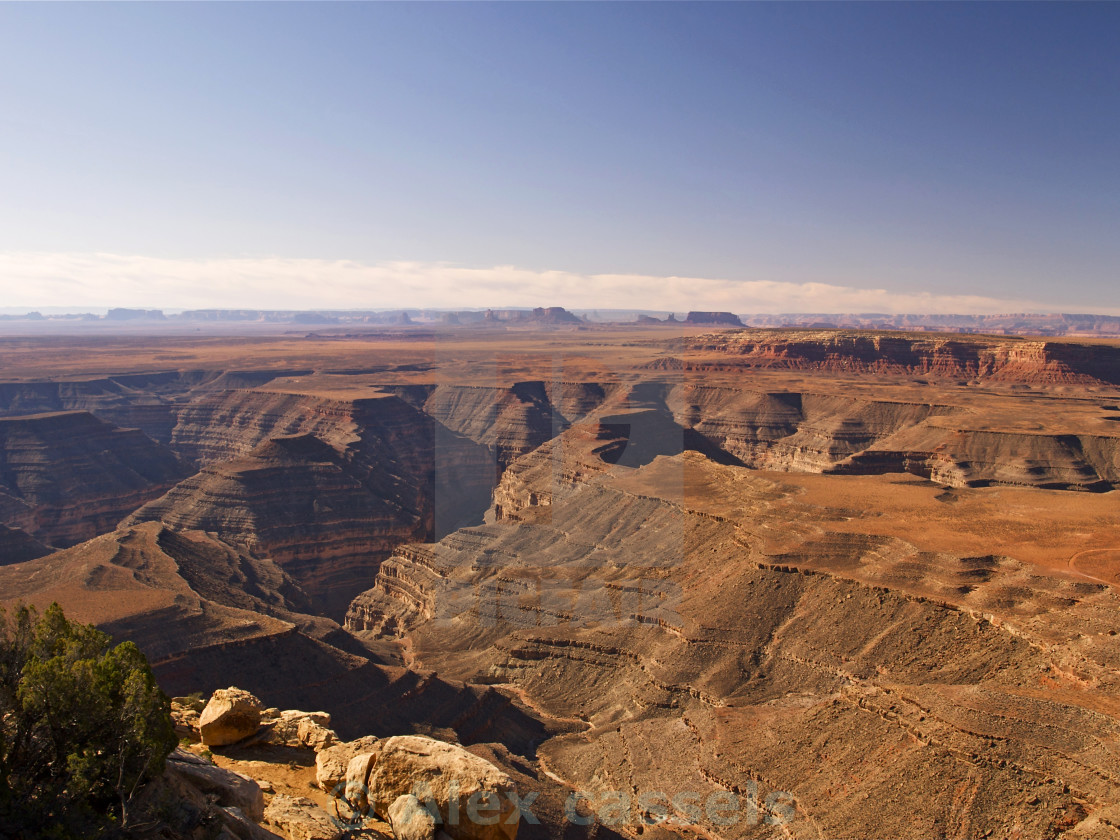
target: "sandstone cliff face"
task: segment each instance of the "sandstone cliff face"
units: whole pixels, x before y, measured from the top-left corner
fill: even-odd
[[[953,414],[956,410],[950,406],[849,398],[838,396],[791,392],[764,393],[730,388],[685,384],[674,389],[669,403],[678,421],[708,438],[747,465],[759,468],[818,472],[907,428],[918,426],[929,418]]]
[[[929,427],[910,429],[850,457],[826,471],[844,474],[873,474],[887,472],[910,472],[952,487],[1021,486],[1069,490],[1108,491],[1120,485],[1120,438],[1092,435],[1036,434],[1006,431],[1001,432]]]
[[[1046,384],[1077,383],[1120,383],[1120,348],[1105,345],[1006,338],[969,337],[968,339],[890,334],[847,333],[841,331],[745,330],[681,340],[671,346],[725,354],[729,366],[797,370],[813,370],[847,374],[879,374],[934,377],[968,380]],[[718,367],[721,362],[713,360],[710,365]]]
[[[67,546],[113,528],[118,519],[159,494],[188,473],[177,455],[136,430],[121,430],[83,411],[0,418],[0,521],[20,528],[44,543]]]
[[[468,385],[442,384],[424,387],[401,387],[391,389],[446,427],[490,449],[500,470],[504,470],[513,460],[554,437],[570,424],[589,415],[606,401],[613,388],[599,383],[525,381],[506,388]]]
[[[208,466],[161,497],[139,509],[124,524],[154,520],[178,529],[201,530],[215,533],[225,540],[277,561],[328,613],[341,607],[370,580],[378,564],[396,545],[431,534],[430,511],[427,519],[415,486],[390,488],[390,492],[375,493],[369,485],[392,485],[394,476],[368,474],[312,435],[271,440],[248,456]]]
[[[171,447],[202,464],[209,464],[245,455],[270,438],[303,434],[312,434],[333,445],[344,446],[357,439],[364,406],[361,402],[334,400],[303,395],[249,390],[217,391],[211,396],[205,396],[179,409],[171,438]]]

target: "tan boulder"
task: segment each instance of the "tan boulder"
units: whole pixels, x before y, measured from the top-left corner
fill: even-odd
[[[270,727],[264,738],[266,743],[292,747],[309,747],[317,751],[337,741],[337,735],[329,727],[332,718],[325,712],[308,712],[297,710],[286,710],[262,715],[261,725]]]
[[[517,805],[515,786],[509,776],[489,762],[470,753],[461,747],[421,736],[395,736],[379,742],[373,753],[356,756],[350,763],[347,772],[347,799],[362,812],[367,808],[380,815],[387,815],[391,806],[403,795],[412,794],[425,805],[439,812],[441,828],[454,840],[515,840],[521,812]]]
[[[289,840],[339,840],[346,832],[346,822],[330,815],[309,799],[278,794],[273,796],[264,813],[264,821],[279,830],[281,834]]]
[[[222,746],[235,743],[256,733],[260,725],[262,704],[257,698],[248,692],[233,687],[215,691],[200,716],[199,726],[202,742],[208,746]]]
[[[299,721],[297,728],[297,739],[300,744],[313,749],[316,753],[336,742],[337,737],[335,732],[318,722],[310,718],[304,718]]]
[[[434,815],[411,793],[399,796],[388,809],[388,818],[396,840],[435,840],[437,826]]]
[[[369,798],[368,780],[372,766],[377,758],[377,752],[380,746],[380,742],[374,747],[374,751],[353,756],[347,766],[345,777],[345,786],[342,798],[358,813],[364,815],[368,813],[374,807]]]
[[[341,784],[345,781],[348,763],[357,755],[371,752],[379,740],[371,735],[353,741],[333,744],[319,751],[316,756],[316,784],[324,791],[331,792],[338,788],[337,795],[342,796]]]

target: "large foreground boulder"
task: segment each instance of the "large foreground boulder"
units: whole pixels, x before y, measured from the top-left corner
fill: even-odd
[[[273,796],[264,814],[265,822],[277,828],[287,840],[337,840],[345,834],[344,823],[334,818],[309,799],[278,794]]]
[[[348,764],[356,756],[363,753],[370,754],[375,748],[379,739],[373,736],[365,736],[354,741],[339,743],[327,747],[316,753],[316,782],[319,788],[327,792],[333,792],[338,789],[336,796],[342,793],[341,785],[345,782]]]
[[[252,820],[259,822],[264,813],[264,803],[263,792],[256,782],[229,770],[221,768],[181,748],[177,748],[167,758],[166,771],[172,776],[183,780],[204,793],[213,796],[220,806],[237,808]]]
[[[508,775],[487,761],[472,754],[461,747],[421,736],[396,736],[378,742],[374,751],[355,756],[348,765],[346,780],[346,798],[361,811],[371,810],[382,817],[389,817],[391,808],[401,796],[412,794],[438,817],[439,826],[454,840],[515,840],[521,812],[517,805],[515,786]]]
[[[220,808],[219,816],[227,834],[231,834],[235,837],[245,840],[283,840],[279,836],[253,821],[238,808],[233,806]]]
[[[233,687],[215,691],[200,717],[199,726],[202,743],[208,746],[223,746],[233,744],[255,734],[260,726],[262,703],[254,696],[246,691]]]

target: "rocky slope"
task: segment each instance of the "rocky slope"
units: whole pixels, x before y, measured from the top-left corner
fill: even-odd
[[[406,670],[373,653],[331,621],[305,613],[311,600],[280,567],[197,531],[180,531],[145,522],[40,558],[0,567],[0,605],[11,606],[20,601],[44,607],[56,600],[71,619],[94,623],[120,641],[134,640],[149,659],[162,688],[172,694],[209,693],[226,685],[235,674],[240,684],[289,708],[322,708],[340,721],[336,728],[343,737],[414,732],[450,734],[465,743],[499,742],[523,753],[547,734],[549,728],[490,688],[446,680],[426,670]]]
[[[164,491],[188,472],[180,457],[137,430],[119,429],[85,412],[78,411],[0,418],[0,522],[19,528],[46,544],[67,546],[112,529],[120,518]]]
[[[10,528],[6,526],[0,525],[0,565],[4,565],[21,562],[39,557],[51,552],[49,548],[19,528]]]
[[[1113,619],[1120,602],[1109,587],[1039,574],[1007,558],[925,553],[904,542],[842,533],[821,539],[819,525],[791,519],[778,486],[687,453],[634,470],[615,467],[573,487],[547,507],[523,507],[517,518],[459,532],[436,544],[401,550],[350,609],[348,627],[403,637],[415,662],[454,676],[500,684],[549,717],[583,723],[584,732],[553,738],[537,751],[546,768],[598,803],[619,789],[633,796],[694,790],[702,801],[712,793],[732,791],[741,799],[734,836],[771,836],[777,821],[794,837],[877,836],[1004,836],[1011,825],[1030,837],[1095,831],[1114,819],[1120,788],[1114,757],[1120,749],[1120,708],[1111,702],[1120,655]],[[749,517],[734,520],[638,491],[724,469]],[[678,801],[669,813],[725,837],[728,827]]]

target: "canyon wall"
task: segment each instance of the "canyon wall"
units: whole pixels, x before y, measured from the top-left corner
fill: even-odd
[[[486,449],[446,429],[393,395],[348,401],[275,393],[238,390],[202,400],[181,411],[172,444],[206,463],[199,472],[138,511],[126,522],[159,521],[179,527],[212,531],[224,539],[276,560],[311,593],[320,612],[341,615],[350,599],[369,584],[380,562],[399,544],[445,532],[480,517],[487,506],[494,477],[493,464]]]
[[[922,551],[903,541],[842,532],[819,538],[819,525],[791,518],[771,483],[687,453],[639,468],[596,473],[547,505],[524,507],[516,518],[461,531],[435,544],[403,548],[384,564],[374,588],[353,601],[346,625],[360,635],[401,637],[415,664],[453,677],[502,686],[548,718],[581,726],[582,731],[549,740],[536,753],[552,775],[595,799],[623,789],[636,797],[661,791],[736,792],[759,808],[757,821],[736,824],[735,836],[770,837],[765,804],[795,837],[841,837],[854,825],[862,836],[944,836],[946,831],[981,837],[1018,824],[1026,836],[1053,836],[1109,818],[1120,791],[1113,757],[1120,748],[1120,717],[1091,698],[1116,689],[1120,650],[1112,618],[1120,603],[1110,587],[1040,574],[1009,558]],[[732,520],[620,487],[646,487],[645,470],[666,474],[714,471],[753,504],[751,516]],[[723,837],[727,828],[700,811],[697,827]],[[792,545],[780,551],[769,550],[767,532]]]
[[[1045,384],[1095,383],[1120,384],[1120,348],[1113,345],[975,336],[957,338],[883,333],[863,333],[828,330],[753,330],[747,329],[667,342],[666,347],[717,354],[707,361],[696,361],[689,369],[748,368],[825,371],[838,374],[865,374],[918,376],[1012,383]]]
[[[187,467],[175,453],[137,430],[119,429],[87,412],[77,411],[15,417],[0,418],[0,522],[19,528],[43,543],[65,547],[112,529],[120,519],[188,474]]]

